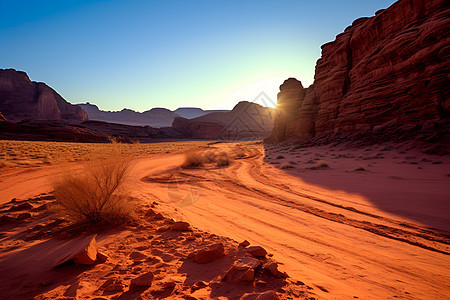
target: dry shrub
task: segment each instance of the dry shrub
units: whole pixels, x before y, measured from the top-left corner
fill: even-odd
[[[282,169],[287,169],[294,168],[290,163],[286,163],[282,165],[281,168]]]
[[[198,168],[210,164],[214,164],[219,168],[228,166],[232,163],[232,158],[226,152],[222,151],[208,150],[210,151],[201,151],[189,152],[185,153],[185,160],[181,166],[183,168]]]
[[[309,169],[315,170],[328,169],[329,167],[328,163],[327,162],[323,160],[319,160],[314,167],[312,167]]]
[[[116,156],[117,152],[113,153],[103,153],[102,158],[92,159],[82,165],[81,169],[71,172],[65,172],[54,184],[56,203],[59,212],[63,214],[76,224],[114,224],[112,225],[122,224],[132,220],[132,207],[128,198],[120,194],[121,188],[127,179],[131,169],[131,159],[124,157]]]
[[[195,168],[200,167],[203,165],[204,161],[204,156],[202,152],[195,151],[197,152],[189,152],[185,153],[185,160],[181,166],[183,168]]]

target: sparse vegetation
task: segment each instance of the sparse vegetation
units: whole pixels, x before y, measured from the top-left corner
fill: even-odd
[[[282,165],[281,168],[282,169],[287,169],[294,168],[294,166],[290,165],[292,164],[286,163]]]
[[[197,151],[193,152],[189,152],[185,153],[185,159],[182,165],[180,166],[183,168],[194,168],[202,166],[205,160],[205,158],[203,152]]]
[[[217,167],[225,167],[230,165],[232,160],[231,156],[227,153],[223,151],[209,150],[207,151],[192,151],[185,153],[185,159],[181,167],[186,169],[191,168],[196,168],[204,166],[213,164]]]
[[[131,168],[131,159],[112,155],[111,156],[86,162],[80,170],[65,173],[59,179],[54,182],[54,187],[56,202],[56,207],[59,212],[67,217],[74,223],[79,224],[118,224],[125,223],[132,219],[132,210],[127,197],[120,195],[120,190],[126,180]]]
[[[367,171],[363,166],[359,166],[355,168],[354,171]]]
[[[47,165],[57,165],[68,162],[81,162],[91,159],[93,155],[100,153],[108,152],[111,147],[110,143],[83,143],[61,142],[20,141],[0,140],[0,168],[21,167],[31,167]],[[166,153],[184,151],[190,148],[197,148],[206,145],[207,142],[187,141],[189,142],[163,143],[141,144],[137,143],[133,144],[121,144],[121,154],[133,156],[143,156],[161,153]]]
[[[317,161],[316,165],[310,168],[310,169],[315,170],[328,169],[329,167],[328,163],[327,162],[323,160],[318,160],[320,161]]]

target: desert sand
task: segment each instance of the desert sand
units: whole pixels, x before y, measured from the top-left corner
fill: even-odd
[[[187,299],[187,294],[198,299],[221,298],[237,299],[247,293],[275,292],[282,299],[301,299],[307,297],[323,299],[448,299],[450,295],[450,238],[449,157],[427,154],[410,144],[369,146],[363,149],[327,146],[303,148],[249,142],[236,147],[234,143],[214,143],[197,146],[239,153],[229,166],[218,168],[211,166],[181,170],[185,148],[167,153],[136,154],[132,177],[127,186],[127,194],[135,200],[140,222],[134,226],[103,232],[96,237],[98,248],[109,257],[106,262],[87,267],[73,265],[52,269],[51,261],[79,238],[53,234],[64,227],[64,221],[40,207],[51,200],[51,178],[70,168],[77,168],[77,161],[63,165],[17,166],[3,168],[0,177],[0,201],[3,205],[1,215],[17,215],[28,211],[31,215],[16,226],[2,225],[0,261],[0,273],[9,275],[0,285],[1,295],[36,297],[96,297],[126,299],[160,297]],[[280,272],[286,272],[290,277],[286,279],[261,273],[253,283],[224,283],[221,278],[233,262],[245,256],[245,248],[237,245],[244,240],[264,248],[269,254],[267,258],[278,262]],[[227,255],[209,264],[199,265],[187,258],[192,251],[219,242],[224,244]],[[151,289],[129,290],[130,280],[150,270],[156,275]],[[176,220],[188,222],[192,228],[185,232],[169,230]],[[6,211],[30,198],[28,207],[13,213]],[[161,213],[164,217],[158,220],[155,213]],[[84,237],[97,232],[85,232]]]

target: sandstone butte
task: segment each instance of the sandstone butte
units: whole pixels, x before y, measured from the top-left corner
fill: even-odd
[[[370,134],[384,126],[405,127],[410,128],[415,126],[430,131],[444,127],[448,133],[450,109],[449,85],[450,19],[450,6],[446,0],[400,0],[387,9],[378,10],[374,16],[357,19],[331,42],[323,44],[321,57],[316,64],[314,84],[305,89],[299,81],[291,77],[281,85],[277,100],[277,112],[271,137],[274,141],[282,141],[287,139],[310,140],[319,140],[325,137],[361,132]]]
[[[73,122],[79,122],[87,120],[87,115],[80,107],[70,104],[65,100],[55,91],[44,83],[40,82],[32,82],[25,72],[17,71],[13,69],[0,69],[0,111],[7,120],[13,122],[18,122],[27,119],[59,120]]]

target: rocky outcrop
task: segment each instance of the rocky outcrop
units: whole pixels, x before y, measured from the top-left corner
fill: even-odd
[[[279,87],[281,91],[278,95],[278,115],[275,120],[272,136],[274,140],[280,141],[290,138],[321,138],[336,135],[357,132],[373,135],[379,133],[379,126],[387,123],[389,127],[402,128],[415,126],[417,131],[421,131],[424,126],[430,127],[430,121],[447,126],[450,113],[448,64],[450,52],[450,37],[448,33],[450,8],[446,0],[400,0],[387,9],[378,11],[373,17],[358,19],[334,40],[322,46],[322,57],[317,61],[314,84],[305,90],[295,79],[289,79]]]
[[[0,122],[7,122],[7,119],[3,116],[4,115],[0,113]]]
[[[215,112],[194,119],[176,118],[172,125],[173,128],[184,133],[188,138],[209,139],[232,140],[254,140],[264,138],[270,135],[273,125],[273,109],[265,107],[255,103],[245,101],[241,101],[229,112]]]
[[[72,105],[65,100],[55,91],[44,83],[30,81],[26,73],[12,69],[0,69],[0,110],[7,119],[12,122],[16,122],[28,119],[62,120],[73,122],[80,122],[88,119],[85,112],[79,107]]]

